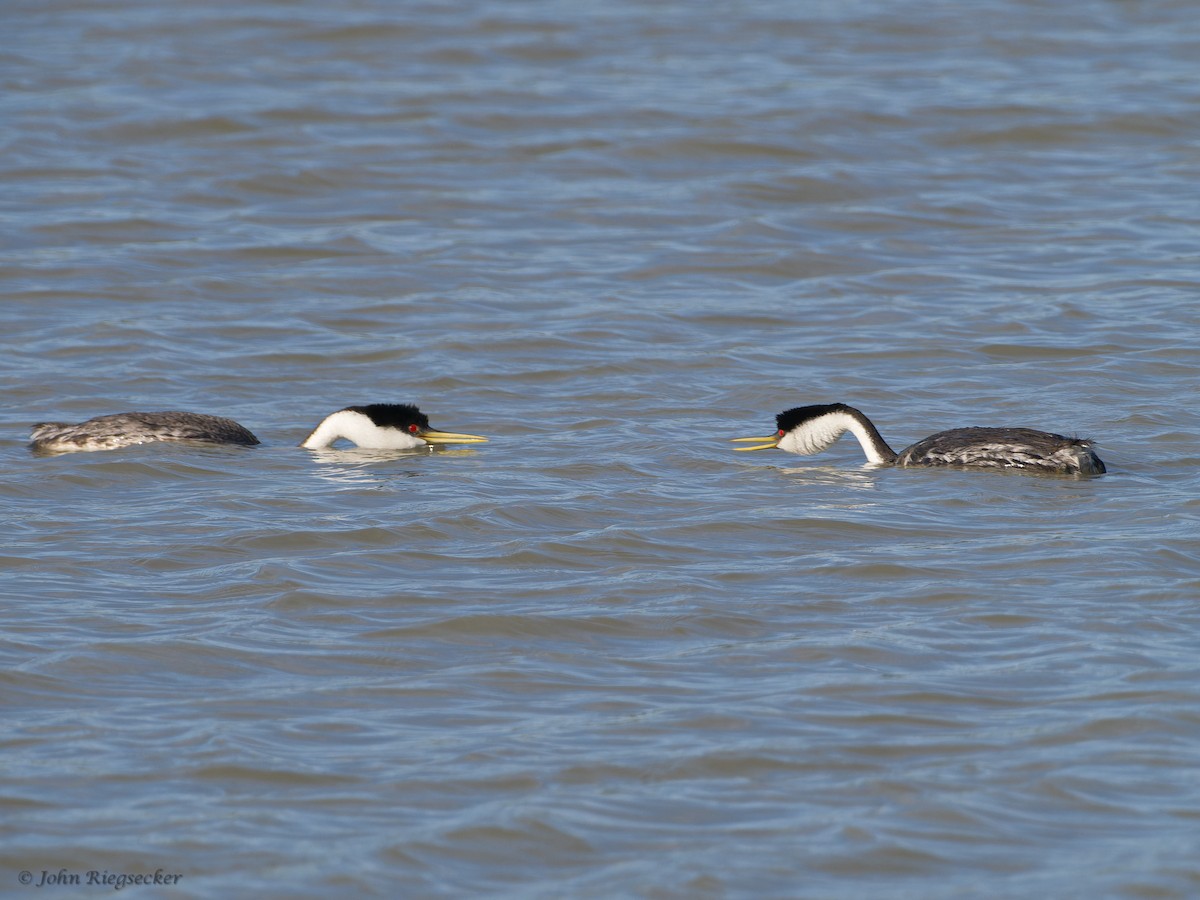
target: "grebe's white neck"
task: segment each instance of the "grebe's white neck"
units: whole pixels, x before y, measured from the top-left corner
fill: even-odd
[[[835,404],[807,418],[790,428],[778,441],[778,449],[802,455],[812,455],[827,449],[848,431],[856,437],[869,463],[875,465],[890,465],[896,460],[896,453],[889,447],[871,421],[858,410],[841,404]]]
[[[886,443],[874,425],[861,411],[841,403],[801,406],[776,415],[776,432],[768,437],[733,438],[734,442],[755,444],[738,451],[758,451],[776,448],[801,455],[811,455],[824,451],[848,431],[856,437],[870,466],[950,466],[1019,469],[1049,474],[1085,476],[1103,474],[1107,468],[1093,451],[1089,441],[1027,428],[959,428],[937,433],[908,447],[898,454]]]
[[[303,442],[300,446],[307,449],[322,449],[330,447],[339,439],[346,439],[363,449],[392,449],[397,450],[414,449],[427,446],[427,442],[417,436],[397,428],[377,425],[367,414],[351,409],[343,409],[325,418]]]

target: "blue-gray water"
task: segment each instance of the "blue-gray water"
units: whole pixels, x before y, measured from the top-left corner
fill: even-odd
[[[0,65],[0,389],[0,659],[0,890],[24,897],[95,893],[96,887],[36,888],[44,875],[176,873],[175,887],[125,887],[139,896],[862,897],[1185,897],[1200,894],[1200,206],[1200,44],[1193,5],[1184,2],[748,3],[121,3],[27,0],[6,5]],[[948,471],[868,470],[849,438],[821,457],[732,453],[728,438],[769,432],[780,409],[833,400],[859,405],[897,447],[953,425],[1024,425],[1093,436],[1110,474],[1090,481]],[[107,453],[34,457],[26,444],[30,424],[130,410],[187,409],[236,417],[265,441],[253,450],[150,445]],[[352,403],[417,401],[438,428],[490,435],[478,448],[409,455],[296,448],[322,415]]]

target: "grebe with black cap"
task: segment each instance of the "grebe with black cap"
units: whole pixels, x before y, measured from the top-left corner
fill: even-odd
[[[438,431],[430,427],[428,417],[412,404],[371,404],[345,408],[326,417],[299,446],[308,449],[329,449],[338,439],[345,439],[364,449],[382,449],[407,450],[442,444],[463,444],[487,442],[487,438],[481,436]]]
[[[897,453],[886,443],[873,423],[859,410],[841,403],[796,407],[776,416],[777,430],[774,436],[735,438],[734,442],[754,442],[756,446],[734,448],[739,451],[752,451],[776,448],[801,455],[812,455],[827,449],[848,431],[857,438],[870,464],[901,467],[946,466],[981,468],[1005,468],[1060,475],[1097,475],[1106,472],[1105,465],[1094,452],[1090,441],[1026,428],[966,427],[939,432]]]
[[[41,423],[34,426],[31,435],[31,448],[38,453],[59,453],[108,450],[154,442],[195,442],[217,445],[250,446],[261,443],[255,435],[232,419],[212,415],[179,411],[131,412],[99,416],[78,424],[58,423]],[[416,406],[408,404],[371,404],[349,407],[327,416],[299,446],[309,449],[326,449],[340,439],[349,440],[361,448],[408,450],[440,444],[462,444],[486,442],[487,437],[438,431],[430,428],[428,419]]]

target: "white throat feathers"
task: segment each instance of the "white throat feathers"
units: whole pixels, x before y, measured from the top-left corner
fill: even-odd
[[[349,408],[334,413],[324,419],[300,446],[307,449],[327,449],[340,439],[347,440],[362,448],[403,450],[424,447],[428,443],[419,437],[420,425],[415,423],[419,430],[415,433],[394,425],[379,425],[365,412],[353,408]]]
[[[814,455],[830,447],[848,430],[858,441],[869,463],[875,465],[887,465],[895,461],[897,455],[886,443],[871,422],[856,409],[840,404],[833,404],[828,406],[806,407],[788,411],[778,417],[778,428],[785,432],[778,440],[778,449],[802,455]]]

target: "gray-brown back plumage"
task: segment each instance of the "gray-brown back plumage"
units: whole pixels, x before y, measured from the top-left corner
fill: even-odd
[[[214,444],[226,444],[247,446],[260,444],[256,436],[234,420],[224,417],[180,411],[132,412],[99,416],[78,424],[58,423],[41,423],[34,426],[31,433],[31,446],[36,451],[47,453],[104,450],[159,441],[193,441]]]

